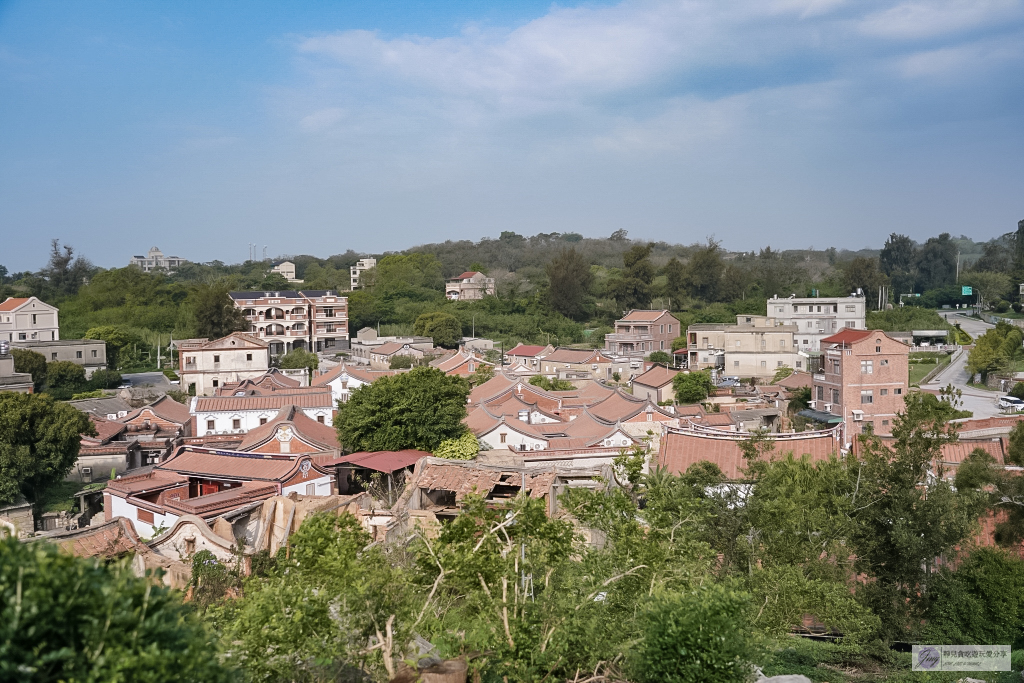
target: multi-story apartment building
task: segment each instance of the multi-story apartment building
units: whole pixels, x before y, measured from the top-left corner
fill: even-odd
[[[250,334],[236,332],[223,338],[210,341],[205,340],[189,340],[178,343],[181,387],[194,395],[201,396],[214,395],[218,389],[226,384],[259,377],[265,374],[270,366],[269,343]]]
[[[355,290],[361,288],[360,280],[362,273],[365,271],[376,267],[376,259],[372,258],[364,258],[359,260],[356,264],[350,267],[351,290]]]
[[[872,431],[879,434],[890,434],[894,417],[904,408],[904,400],[908,387],[908,359],[910,347],[878,330],[863,330],[845,329],[821,340],[823,367],[815,370],[812,376],[812,409],[841,417],[845,428],[846,441],[850,442],[857,433]]]
[[[820,343],[822,339],[848,328],[863,330],[866,328],[866,299],[861,291],[846,297],[829,297],[799,298],[793,297],[781,299],[776,296],[767,301],[767,315],[782,323],[796,325],[798,329],[795,335],[795,341],[799,350],[816,352],[821,350]]]
[[[347,298],[338,296],[334,291],[313,291],[243,292],[230,292],[230,296],[237,308],[241,309],[250,325],[249,333],[270,343],[270,353],[276,357],[295,349],[318,351],[349,348]]]
[[[794,344],[795,325],[782,324],[772,317],[748,315],[738,315],[736,324],[695,324],[687,327],[688,357],[688,368],[696,370],[716,368],[725,375],[742,377],[771,378],[781,366],[801,370],[806,369],[806,358],[800,355]]]
[[[487,277],[481,273],[473,271],[467,271],[456,277],[447,279],[445,289],[447,298],[451,300],[478,300],[488,295],[495,296],[495,279]]]
[[[57,308],[41,301],[34,296],[26,298],[9,298],[0,304],[0,338],[12,342],[37,341],[52,341],[60,339]]]
[[[671,352],[672,341],[682,334],[679,322],[668,310],[632,310],[622,318],[615,322],[615,333],[605,334],[605,351],[612,355],[643,356],[659,350]]]
[[[163,270],[169,273],[173,271],[180,266],[189,262],[177,256],[166,256],[156,247],[152,247],[148,252],[146,256],[135,255],[130,260],[129,265],[137,266],[145,272],[152,272],[156,270]]]

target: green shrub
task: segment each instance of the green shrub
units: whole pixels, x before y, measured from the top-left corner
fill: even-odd
[[[413,367],[414,361],[413,357],[408,355],[396,355],[391,358],[389,365],[389,369],[408,369]]]
[[[460,460],[469,460],[476,456],[480,450],[479,443],[477,439],[472,433],[468,431],[460,437],[442,441],[434,451],[433,455],[440,458]]]
[[[94,372],[89,381],[89,385],[95,389],[110,389],[118,387],[122,381],[122,377],[120,373],[114,370],[101,369]]]
[[[685,593],[660,595],[652,599],[640,617],[643,638],[632,661],[633,672],[638,683],[740,683],[750,676],[750,660],[753,654],[747,622],[748,595],[720,585],[711,585]]]

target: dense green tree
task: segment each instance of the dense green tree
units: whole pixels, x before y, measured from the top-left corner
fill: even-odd
[[[593,283],[593,276],[590,265],[573,246],[557,253],[545,268],[549,282],[548,296],[551,307],[556,311],[572,319],[580,319],[585,316],[587,300]]]
[[[879,256],[879,263],[881,271],[888,276],[897,295],[912,292],[915,282],[915,250],[913,242],[908,236],[892,233],[885,243]]]
[[[1017,225],[1017,229],[1014,234],[1013,245],[1013,267],[1017,274],[1024,273],[1024,220],[1020,220]]]
[[[12,503],[22,494],[31,502],[38,502],[48,489],[62,480],[71,470],[78,456],[81,434],[95,434],[95,429],[86,414],[45,394],[21,394],[5,392],[0,394],[0,505]]]
[[[94,269],[93,265],[87,260],[80,256],[76,258],[74,254],[74,249],[69,245],[64,245],[62,250],[59,240],[53,239],[51,243],[51,250],[49,262],[42,272],[43,277],[47,280],[52,295],[58,297],[74,296]]]
[[[877,258],[857,257],[845,265],[844,272],[844,282],[849,292],[855,292],[859,289],[863,290],[869,303],[876,300],[879,287],[888,284],[888,280],[883,273],[879,272]]]
[[[220,664],[216,648],[200,622],[182,602],[180,593],[164,587],[150,578],[137,578],[128,561],[106,563],[94,558],[81,558],[61,551],[47,543],[24,544],[15,539],[0,540],[0,679],[7,681],[120,681],[126,683],[166,681],[209,683],[233,680],[231,672]]]
[[[930,593],[927,614],[927,633],[938,642],[953,644],[1009,644],[1015,649],[1024,645],[1024,560],[1003,550],[988,548],[977,548],[955,567],[944,567],[935,578]]]
[[[112,389],[118,387],[122,380],[122,376],[118,371],[102,369],[94,372],[89,381],[89,385],[97,389]]]
[[[721,250],[720,243],[709,238],[706,246],[699,248],[691,257],[687,265],[686,280],[686,290],[689,295],[708,302],[719,301],[721,282],[725,268]]]
[[[298,369],[302,368],[306,369],[308,374],[312,376],[313,371],[317,369],[319,364],[319,359],[316,353],[311,352],[304,349],[294,349],[281,357],[278,362],[278,366],[283,369]]]
[[[672,301],[673,309],[677,310],[682,307],[682,302],[687,293],[687,275],[686,266],[677,258],[673,256],[664,267],[662,271],[666,278],[665,290],[664,292]]]
[[[415,300],[429,300],[441,296],[444,284],[442,264],[431,253],[391,254],[379,260],[376,267],[364,272],[361,278],[361,284],[365,278],[365,288],[370,290],[375,296],[389,298],[403,297]]]
[[[988,330],[981,336],[976,339],[974,347],[969,352],[967,366],[969,372],[980,375],[984,381],[988,374],[1006,368],[1013,361],[1024,356],[1024,334],[1021,329],[1004,322],[1000,322],[993,328]]]
[[[442,441],[433,452],[433,455],[440,458],[462,460],[468,460],[473,458],[480,452],[480,445],[477,439],[472,433],[468,431],[459,437]]]
[[[634,245],[623,256],[624,270],[610,283],[609,288],[611,294],[616,301],[620,309],[627,311],[631,309],[644,309],[650,305],[651,293],[651,286],[655,273],[654,268],[650,261],[650,257],[653,247],[648,245]]]
[[[648,357],[649,362],[658,363],[668,366],[672,364],[672,357],[668,352],[662,351],[653,351]]]
[[[120,325],[107,325],[88,329],[85,334],[85,339],[95,339],[104,341],[106,345],[107,364],[109,369],[116,370],[128,368],[138,363],[141,355],[140,350],[147,346],[140,335],[135,331]]]
[[[673,385],[676,403],[687,404],[702,402],[707,399],[710,393],[715,388],[709,372],[705,371],[696,371],[692,372],[683,372],[673,377]]]
[[[11,348],[10,352],[14,359],[15,372],[31,374],[34,385],[37,392],[41,389],[46,378],[47,368],[47,363],[46,358],[43,354],[26,349],[16,348]]]
[[[1006,458],[1008,464],[1019,466],[1024,466],[1024,421],[1018,421],[1010,431],[1008,442],[1008,450]]]
[[[556,379],[550,379],[543,375],[536,375],[530,378],[529,383],[547,391],[570,391],[576,388],[572,383],[566,380]]]
[[[922,291],[936,288],[955,283],[957,268],[957,245],[952,239],[949,233],[943,233],[936,237],[929,238],[915,256],[915,265],[917,272],[917,287]]]
[[[373,383],[356,389],[347,402],[340,404],[335,423],[340,443],[348,451],[376,451],[414,448],[432,452],[442,441],[460,436],[466,431],[462,421],[466,414],[466,401],[470,390],[469,383],[464,378],[449,376],[434,368],[421,367],[393,376],[380,378]]]
[[[980,294],[983,301],[990,305],[1001,299],[1013,296],[1012,290],[1013,281],[1009,275],[1003,273],[978,271],[971,271],[961,275],[960,284],[972,286],[975,294]],[[975,296],[970,298],[975,301]]]
[[[415,364],[415,360],[412,356],[403,354],[394,354],[389,363],[389,369],[395,370],[396,369],[411,369]]]
[[[984,244],[981,257],[971,265],[971,271],[1010,274],[1013,269],[1014,250],[1016,239],[1015,233],[1007,233]]]
[[[414,324],[414,334],[431,338],[436,346],[450,349],[458,347],[463,335],[462,326],[458,318],[450,313],[442,312],[433,312],[419,315]]]
[[[47,364],[46,385],[51,392],[77,393],[85,388],[87,381],[84,367],[71,361],[52,361]]]
[[[203,284],[196,287],[189,296],[190,303],[193,305],[198,335],[203,338],[215,339],[223,337],[233,332],[248,330],[250,325],[245,319],[240,308],[236,307],[229,295],[229,290],[226,284],[221,283]]]

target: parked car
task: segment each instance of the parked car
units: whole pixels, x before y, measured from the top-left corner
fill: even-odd
[[[118,389],[125,389],[130,388],[133,386],[131,381],[129,380],[123,380],[118,387]]]
[[[1001,409],[1008,410],[1013,410],[1017,412],[1024,411],[1024,400],[1011,396],[1004,396],[998,399],[998,405]]]

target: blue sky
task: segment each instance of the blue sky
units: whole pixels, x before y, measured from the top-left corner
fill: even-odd
[[[623,227],[634,237],[689,243],[713,235],[731,249],[879,246],[893,230],[922,239],[943,231],[985,239],[1013,230],[1024,215],[1024,0],[665,0],[575,3],[454,1],[446,2],[0,2],[0,263],[14,271],[42,266],[50,237],[70,243],[100,266],[118,266],[152,246],[194,260],[244,261],[251,241],[275,254],[392,251],[428,241],[556,231],[601,236]]]

